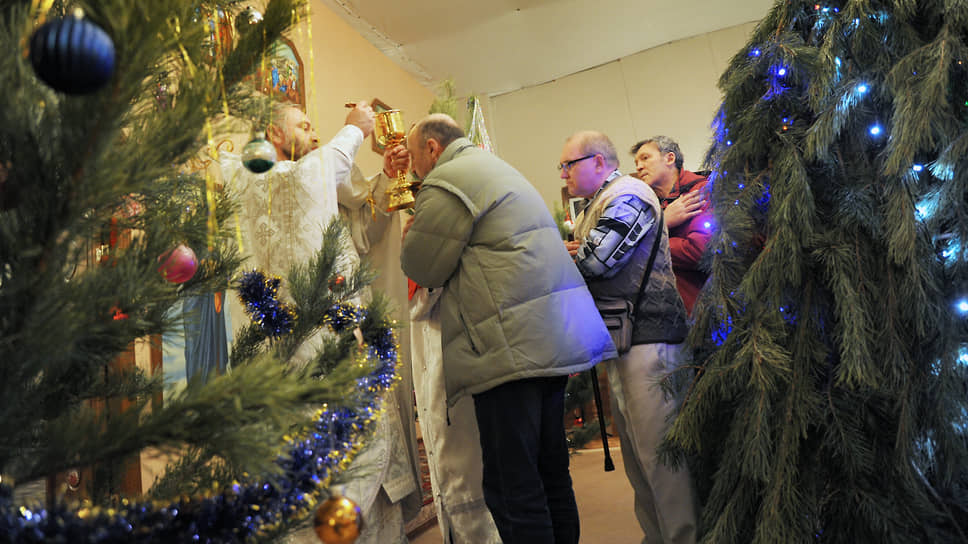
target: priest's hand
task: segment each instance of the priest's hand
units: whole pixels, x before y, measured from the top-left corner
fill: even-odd
[[[366,101],[359,101],[349,113],[346,118],[345,124],[357,126],[364,133],[364,139],[370,135],[373,131],[375,126],[375,114],[370,104]]]
[[[396,178],[400,172],[406,172],[409,167],[410,156],[405,146],[399,144],[387,149],[384,152],[384,162],[383,171],[386,176],[392,178]]]

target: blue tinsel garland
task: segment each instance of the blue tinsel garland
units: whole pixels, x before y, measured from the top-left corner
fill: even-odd
[[[0,484],[0,541],[23,543],[59,542],[114,543],[158,543],[181,542],[222,543],[246,542],[272,531],[287,521],[303,518],[315,506],[319,493],[335,470],[345,466],[355,453],[359,438],[378,411],[376,400],[395,381],[397,356],[395,340],[391,328],[377,327],[364,333],[368,360],[378,360],[373,372],[357,381],[361,393],[351,402],[352,406],[321,410],[313,431],[306,437],[288,442],[289,454],[276,460],[284,475],[274,483],[261,482],[237,484],[220,494],[202,498],[192,497],[164,505],[123,500],[121,506],[72,509],[62,502],[51,508],[18,506],[13,503],[12,488]],[[271,307],[278,288],[278,278],[267,279],[262,273],[252,273],[240,283],[240,296],[252,298],[260,308]],[[327,313],[327,321],[336,334],[358,325],[367,315],[365,309],[343,303],[334,305]]]
[[[294,310],[287,304],[277,299],[279,285],[281,280],[278,276],[268,277],[261,271],[254,270],[244,273],[235,286],[247,312],[252,320],[260,325],[266,335],[271,338],[285,335],[292,331],[296,316]]]

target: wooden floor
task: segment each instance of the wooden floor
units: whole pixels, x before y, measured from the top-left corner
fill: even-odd
[[[610,451],[616,470],[604,473],[604,454],[599,442],[587,444],[589,449],[584,449],[572,456],[570,468],[581,520],[581,544],[639,544],[642,539],[642,534],[634,515],[632,490],[626,478],[622,464],[622,457],[615,441]],[[422,531],[412,536],[410,540],[411,544],[442,544],[443,539],[435,523],[431,523]]]

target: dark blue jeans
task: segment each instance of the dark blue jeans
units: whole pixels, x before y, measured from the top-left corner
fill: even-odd
[[[504,544],[577,544],[579,540],[579,518],[569,470],[569,458],[563,423],[563,400],[567,376],[526,379],[509,382],[474,396],[476,415],[479,427],[483,464],[483,489],[485,501],[493,517]]]

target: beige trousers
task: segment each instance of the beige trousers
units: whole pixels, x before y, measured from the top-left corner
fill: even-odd
[[[625,470],[635,496],[635,512],[644,534],[643,544],[694,544],[696,540],[697,520],[697,508],[694,489],[688,469],[684,465],[675,470],[659,462],[656,451],[670,425],[671,419],[677,411],[678,401],[662,391],[659,381],[679,365],[681,346],[666,344],[633,345],[629,352],[619,358],[605,363],[611,392],[611,404],[613,421],[619,437]]]

